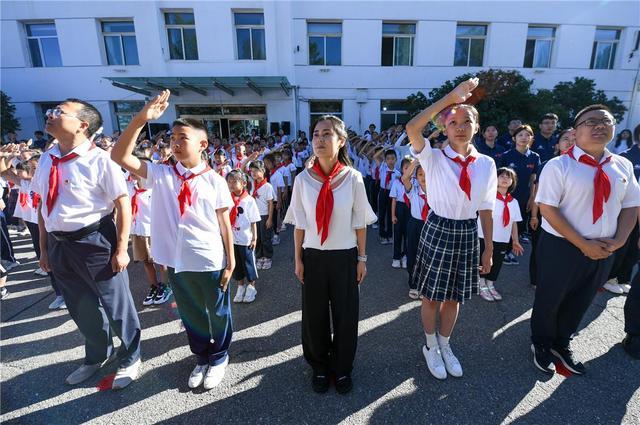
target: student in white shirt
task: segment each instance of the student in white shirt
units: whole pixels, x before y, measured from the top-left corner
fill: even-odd
[[[637,209],[640,204],[640,187],[635,177],[632,163],[625,158],[612,154],[605,148],[615,132],[615,119],[605,105],[591,105],[577,113],[573,124],[576,143],[567,153],[548,161],[540,176],[535,200],[543,217],[537,257],[538,277],[531,320],[532,338],[535,366],[546,373],[555,373],[554,359],[560,360],[567,369],[576,374],[585,374],[585,366],[573,358],[570,342],[598,289],[607,279],[614,260],[613,253],[624,245],[638,218]]]
[[[407,268],[407,226],[410,213],[410,205],[400,173],[400,175],[392,181],[390,193],[391,203],[391,213],[393,228],[393,253],[392,268]],[[411,157],[401,159],[401,166],[402,174],[410,167]]]
[[[271,184],[276,194],[274,222],[274,234],[272,244],[277,245],[280,243],[279,234],[281,228],[279,224],[284,225],[283,218],[286,211],[284,206],[287,201],[287,188],[285,176],[284,164],[279,163],[276,155],[272,153],[265,155],[263,162],[269,174],[268,180]]]
[[[499,275],[505,255],[508,251],[509,241],[513,241],[512,251],[516,255],[522,255],[524,250],[519,241],[518,234],[518,222],[522,221],[521,211],[517,200],[511,195],[518,183],[517,174],[512,168],[504,167],[497,170],[498,180],[498,186],[495,205],[492,216],[494,225],[492,239],[494,248],[491,269],[489,273],[481,273],[479,283],[479,293],[484,300],[492,302],[502,300],[501,294],[495,289],[494,285]],[[477,226],[480,240],[480,253],[484,252],[485,240],[480,221]]]
[[[255,251],[257,240],[257,224],[261,219],[256,202],[246,189],[247,185],[247,177],[242,171],[234,170],[226,178],[234,205],[230,212],[230,218],[234,239],[234,249],[236,261],[236,266],[233,273],[233,277],[238,283],[237,291],[233,301],[237,303],[250,303],[254,301],[257,293],[255,286],[258,276],[255,257]]]
[[[379,169],[380,183],[380,189],[378,195],[378,212],[379,240],[382,245],[393,244],[393,231],[391,217],[391,204],[390,191],[392,182],[401,175],[395,170],[395,166],[397,159],[396,153],[393,149],[389,149],[384,152],[384,160],[381,164]]]
[[[263,161],[252,161],[250,164],[250,172],[253,182],[253,187],[251,193],[257,204],[261,219],[257,227],[257,242],[256,246],[257,270],[267,270],[272,267],[273,247],[272,243],[274,220],[274,204],[276,197],[273,187],[265,178],[266,170]]]
[[[207,131],[200,121],[186,118],[175,120],[172,127],[171,148],[177,161],[176,165],[154,164],[139,160],[132,153],[137,136],[148,121],[158,119],[168,107],[169,91],[165,90],[146,105],[130,122],[112,153],[112,158],[124,168],[146,180],[147,187],[153,190],[151,209],[151,249],[154,260],[169,267],[169,277],[179,312],[186,329],[190,347],[197,359],[197,363],[188,380],[189,388],[195,388],[204,383],[204,389],[214,388],[222,382],[229,359],[228,352],[232,337],[232,323],[228,283],[235,266],[233,239],[229,216],[229,211],[233,204],[226,181],[209,167],[201,154],[208,147]]]
[[[231,165],[227,159],[225,151],[223,149],[219,149],[214,152],[212,164],[213,169],[223,178],[233,169]]]
[[[479,128],[477,110],[472,106],[464,104],[478,84],[478,80],[474,78],[459,84],[455,89],[420,113],[409,122],[406,127],[412,146],[412,154],[419,159],[428,181],[427,194],[431,211],[421,234],[413,277],[422,296],[422,319],[426,340],[423,352],[430,372],[438,379],[446,379],[447,373],[456,377],[462,376],[462,368],[449,343],[458,315],[459,305],[476,293],[480,271],[487,274],[490,270],[494,244],[486,240],[485,249],[480,262],[477,219],[479,213],[484,234],[492,234],[492,212],[494,207],[497,187],[496,165],[490,157],[479,154],[471,143]],[[431,148],[422,135],[423,130],[436,115],[438,124],[444,129],[450,144],[443,150]],[[440,314],[440,329],[436,336],[436,315]]]
[[[58,144],[42,154],[30,188],[41,197],[39,213],[40,249],[40,267],[46,272],[52,271],[72,318],[85,338],[85,363],[67,377],[66,383],[75,385],[91,377],[106,363],[118,359],[120,363],[111,388],[117,390],[126,387],[137,377],[140,364],[140,325],[129,287],[129,281],[126,268],[130,260],[127,251],[131,220],[131,213],[126,182],[122,171],[109,157],[108,153],[96,147],[89,139],[101,127],[102,119],[97,109],[90,104],[77,99],[68,99],[47,112],[46,131],[57,140]],[[110,332],[115,333],[123,342],[115,353]],[[115,208],[116,224],[113,218]]]
[[[294,237],[295,274],[302,284],[302,342],[304,357],[313,369],[312,386],[315,392],[326,392],[329,387],[329,374],[335,374],[337,391],[343,395],[352,389],[351,373],[356,350],[358,330],[359,288],[366,274],[366,226],[377,219],[367,202],[362,176],[350,166],[345,147],[347,135],[344,123],[335,116],[323,115],[316,122],[313,133],[314,163],[297,177],[290,206],[285,221],[295,226]],[[329,337],[333,328],[333,338]]]

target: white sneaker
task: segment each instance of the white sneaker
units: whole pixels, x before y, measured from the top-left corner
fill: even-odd
[[[208,370],[204,379],[204,389],[208,390],[213,388],[219,385],[223,379],[226,371],[226,366],[228,365],[229,357],[227,356],[224,361],[220,364],[215,366],[210,366]]]
[[[202,384],[204,380],[204,376],[207,371],[207,369],[210,367],[206,364],[202,365],[196,365],[196,366],[191,373],[189,378],[188,383],[189,388],[196,388]]]
[[[403,269],[407,269],[407,257],[405,256],[403,256],[401,260],[401,265]]]
[[[41,276],[48,276],[48,273],[43,270],[39,267],[34,271],[34,274]]]
[[[628,294],[631,288],[631,285],[629,284],[619,284],[618,286],[622,289],[625,294]]]
[[[264,258],[258,258],[256,261],[256,269],[258,270],[262,270],[263,268]]]
[[[443,380],[447,378],[447,373],[440,350],[436,347],[429,349],[424,344],[422,350],[429,370],[434,377],[438,379]]]
[[[608,291],[612,293],[617,294],[619,295],[624,293],[624,291],[617,283],[610,280],[611,281],[606,282],[603,287]]]
[[[268,258],[266,258],[262,266],[263,270],[267,270],[271,269],[272,265],[272,260]]]
[[[238,285],[236,294],[233,300],[234,303],[239,303],[243,302],[244,296],[245,298],[246,285]]]
[[[254,301],[257,294],[257,292],[256,288],[252,285],[247,285],[247,286],[243,301],[246,303],[250,303]]]
[[[51,302],[49,306],[49,310],[66,309],[66,305],[64,300],[62,296],[56,296],[56,298]]]
[[[440,345],[440,349],[445,366],[447,371],[451,376],[456,377],[462,377],[463,373],[462,368],[458,360],[453,353],[451,348],[449,344],[444,345]]]
[[[7,262],[5,267],[6,271],[9,271],[16,267],[20,265],[20,262],[17,260],[13,262]]]
[[[395,260],[395,258],[392,262],[392,267],[395,268],[401,268],[401,261],[399,260]]]
[[[419,299],[419,295],[420,295],[419,291],[415,289],[410,289],[409,292],[409,296],[410,298],[415,300]]]
[[[118,390],[122,389],[126,387],[138,377],[141,361],[142,360],[138,359],[131,365],[127,367],[119,367],[113,381],[112,386],[112,390]]]

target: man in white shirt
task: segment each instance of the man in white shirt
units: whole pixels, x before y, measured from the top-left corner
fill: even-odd
[[[532,337],[535,366],[547,373],[555,373],[554,359],[561,361],[566,368],[577,374],[585,373],[584,365],[576,361],[569,346],[572,335],[576,332],[582,318],[595,296],[597,289],[606,281],[613,264],[613,253],[624,245],[638,217],[637,208],[640,204],[640,187],[635,179],[631,162],[624,158],[610,153],[605,147],[615,133],[615,119],[605,105],[591,105],[578,112],[574,122],[576,145],[565,154],[550,160],[541,173],[536,199],[543,217],[542,230],[538,246],[538,282],[531,320]]]

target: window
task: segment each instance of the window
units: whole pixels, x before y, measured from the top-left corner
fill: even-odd
[[[457,26],[455,52],[454,61],[454,66],[483,66],[484,46],[486,37],[487,29],[486,25],[476,25],[460,24]]]
[[[381,66],[413,66],[413,48],[416,27],[415,24],[403,23],[383,23],[382,53],[381,55],[382,59]]]
[[[110,65],[138,65],[139,63],[137,47],[134,24],[133,21],[104,21],[100,23],[104,40],[107,63]]]
[[[530,26],[528,29],[528,33],[525,50],[524,65],[525,68],[549,68],[550,66],[553,43],[555,35],[555,27],[550,27]]]
[[[237,52],[237,59],[244,60],[266,60],[264,17],[262,12],[235,12],[234,19],[236,30]]]
[[[405,124],[409,121],[410,117],[406,109],[406,100],[381,100],[381,130],[387,130],[391,126],[395,124]]]
[[[334,115],[342,119],[342,100],[317,100],[315,101],[310,101],[310,125],[314,125],[315,121],[322,115],[328,114],[330,115]],[[312,134],[312,128],[309,134]]]
[[[48,23],[34,23],[25,25],[32,64],[33,67],[58,67],[62,66],[62,62],[55,25],[52,21]]]
[[[616,51],[620,36],[620,29],[613,29],[597,28],[593,48],[591,60],[591,69],[613,69]]]
[[[134,116],[144,107],[145,102],[139,101],[124,101],[122,102],[114,102],[114,109],[117,123],[117,127],[119,131],[123,131],[128,125],[131,121]]]
[[[342,23],[320,23],[308,22],[309,54],[309,65],[320,65],[322,66],[341,65],[341,47],[342,27]]]
[[[186,12],[166,12],[164,15],[169,47],[170,60],[198,60],[198,54],[194,14]]]

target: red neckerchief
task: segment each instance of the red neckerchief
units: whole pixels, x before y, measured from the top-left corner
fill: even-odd
[[[476,160],[476,157],[470,155],[464,160],[460,159],[460,157],[456,155],[454,158],[449,157],[444,150],[440,151],[449,159],[461,166],[461,172],[459,180],[459,186],[467,196],[470,201],[471,189],[471,182],[470,177],[468,171],[468,166]]]
[[[403,195],[403,199],[406,206],[410,208],[411,205],[410,200],[406,193],[406,190],[405,190]],[[404,190],[404,185],[400,176],[398,179]]]
[[[380,165],[378,165],[375,167],[374,176],[375,180],[380,180]]]
[[[58,196],[58,189],[59,181],[60,177],[58,169],[58,165],[75,159],[80,156],[76,153],[72,152],[60,158],[50,154],[52,162],[51,167],[49,171],[49,189],[47,195],[47,215],[50,214],[54,206]]]
[[[135,218],[139,209],[138,202],[138,195],[147,191],[147,189],[143,189],[135,187],[134,189],[134,193],[131,199],[131,206],[132,216],[135,220]]]
[[[428,215],[429,209],[426,194],[423,194],[419,191],[418,193],[420,198],[423,200],[423,206],[421,212],[421,216],[423,221],[426,221]]]
[[[510,221],[510,211],[508,205],[513,199],[512,195],[509,193],[507,193],[506,197],[502,197],[504,196],[499,192],[497,192],[497,199],[503,202],[504,205],[503,210],[503,216],[502,221],[503,227],[507,227],[509,225]]]
[[[391,177],[393,173],[393,170],[388,170],[386,174],[385,183],[385,187],[386,185],[387,189],[390,189],[389,184],[391,180]]]
[[[279,164],[281,165],[278,165],[270,171],[270,172],[269,176],[271,177],[281,168],[283,168],[283,164]]]
[[[591,156],[584,154],[576,161],[595,168],[596,168],[596,171],[594,179],[594,198],[592,210],[593,216],[593,223],[594,225],[603,214],[603,206],[609,199],[611,191],[611,183],[608,176],[603,170],[603,166],[610,162],[613,156],[609,156],[603,162],[597,163]],[[573,145],[567,152],[568,156],[575,160]]]
[[[232,226],[234,226],[237,219],[238,213],[238,207],[241,202],[244,198],[248,196],[248,195],[247,191],[243,189],[242,193],[238,196],[233,193],[233,191],[231,194],[234,205],[231,210],[229,215],[230,217],[230,221]]]
[[[176,164],[173,164],[173,168],[174,172],[178,178],[182,182],[180,190],[178,197],[180,212],[180,216],[182,217],[186,209],[187,205],[192,206],[192,201],[191,197],[192,193],[188,182],[192,179],[207,172],[211,169],[207,164],[204,170],[196,174],[192,173],[189,177],[185,178],[178,170]]]
[[[216,171],[220,176],[225,177],[224,168],[228,165],[229,165],[228,161],[224,160],[226,161],[221,164],[216,164]]]
[[[323,183],[316,202],[316,222],[318,235],[321,235],[321,246],[325,242],[328,237],[329,231],[329,227],[334,203],[333,192],[331,188],[332,179],[345,167],[338,160],[327,177],[320,166],[319,161],[315,161],[312,168],[319,177],[323,179]]]
[[[262,178],[264,179],[259,182],[261,183],[256,184],[256,185],[253,191],[253,195],[252,196],[256,199],[258,199],[259,195],[258,194],[259,189],[267,183],[266,179]]]

